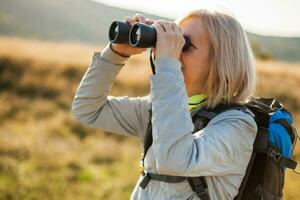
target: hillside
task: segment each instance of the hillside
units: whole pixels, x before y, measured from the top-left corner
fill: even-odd
[[[248,34],[249,38],[249,39],[252,43],[252,47],[256,44],[258,45],[258,49],[254,47],[254,51],[259,54],[259,53],[269,55],[274,58],[278,60],[294,62],[299,62],[300,60],[300,38],[295,38],[297,37],[291,38],[278,37],[268,36],[262,36],[255,34]]]
[[[122,21],[125,16],[132,16],[136,13],[142,13],[138,11],[133,11],[111,7],[89,0],[62,0],[58,1],[44,0],[0,0],[0,35],[12,35],[30,38],[34,38],[58,41],[71,41],[84,42],[90,44],[105,44],[108,40],[108,29],[112,21],[117,19]],[[258,57],[267,59],[271,57],[275,59],[294,62],[300,60],[300,38],[289,38],[269,37],[248,33],[250,40],[254,47],[255,52]],[[157,19],[162,17],[143,13],[147,18]]]
[[[108,30],[110,25],[113,20],[122,20],[126,16],[133,16],[136,12],[116,8],[107,6],[88,0],[63,0],[59,1],[43,0],[29,0],[25,1],[19,0],[0,0],[0,34],[7,35],[14,35],[33,38],[64,41],[79,41],[94,44],[102,44],[108,41]],[[150,18],[158,19],[158,16],[144,14]]]

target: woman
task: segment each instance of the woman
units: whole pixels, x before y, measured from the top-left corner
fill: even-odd
[[[211,199],[233,199],[237,194],[253,149],[253,143],[256,135],[257,127],[252,114],[249,110],[229,110],[218,115],[203,129],[191,135],[194,128],[191,118],[190,111],[203,105],[213,108],[220,102],[245,102],[253,91],[255,81],[254,58],[246,35],[240,24],[233,17],[221,12],[201,9],[192,11],[177,19],[175,23],[161,20],[157,21],[146,19],[141,15],[136,15],[132,18],[127,17],[125,21],[130,24],[137,22],[151,24],[157,30],[157,39],[154,62],[156,73],[150,77],[151,86],[149,95],[142,97],[116,97],[108,95],[116,76],[130,56],[146,50],[142,48],[133,48],[126,44],[117,44],[107,45],[102,52],[95,52],[88,69],[81,81],[74,98],[72,106],[72,111],[76,118],[88,127],[98,128],[112,132],[132,136],[138,136],[143,141],[150,118],[149,110],[153,110],[151,115],[153,142],[145,159],[145,170],[151,173],[179,176],[204,176],[208,186],[208,192]],[[142,174],[139,178],[130,199],[153,199],[157,200],[176,199],[199,199],[187,181],[176,183],[169,183],[151,180],[145,189],[138,186],[143,178]],[[181,52],[185,41],[182,34],[190,36],[192,46],[187,51]]]

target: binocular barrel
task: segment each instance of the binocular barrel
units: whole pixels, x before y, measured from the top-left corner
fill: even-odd
[[[146,24],[140,23],[136,23],[131,26],[128,24],[124,22],[120,21],[113,21],[110,27],[109,32],[109,39],[112,43],[116,43],[120,44],[124,43],[128,43],[133,47],[147,48],[151,47],[155,47],[156,43],[157,37],[156,29],[153,27]],[[186,51],[189,47],[191,45],[190,40],[188,36],[184,35],[185,41],[182,51]]]

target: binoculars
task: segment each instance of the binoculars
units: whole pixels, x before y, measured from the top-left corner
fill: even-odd
[[[136,23],[132,25],[132,26],[124,22],[120,21],[113,21],[109,29],[109,38],[110,42],[120,44],[125,43],[129,43],[131,47],[147,48],[151,47],[155,47],[156,43],[157,37],[156,29],[153,27],[143,23]],[[190,40],[188,36],[184,35],[185,41],[182,51],[184,51],[188,50],[189,46],[191,45]]]

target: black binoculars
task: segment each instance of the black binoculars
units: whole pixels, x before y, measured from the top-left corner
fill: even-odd
[[[153,27],[143,23],[136,23],[131,26],[128,24],[124,22],[120,21],[113,21],[110,27],[109,32],[109,40],[113,43],[121,44],[124,43],[128,43],[133,47],[147,48],[151,47],[155,47],[156,43],[157,37],[156,29]],[[185,41],[182,51],[184,51],[188,50],[189,46],[191,45],[190,40],[188,36],[184,35]]]

